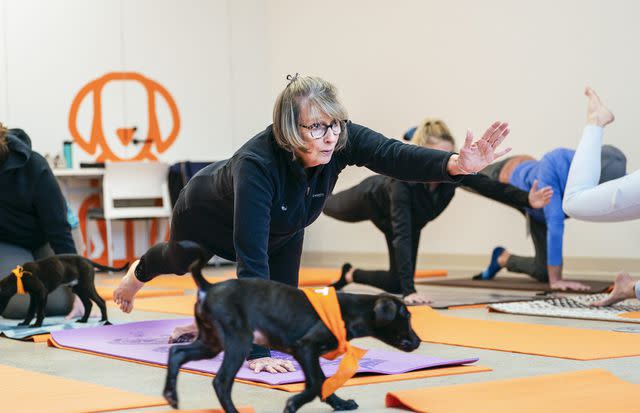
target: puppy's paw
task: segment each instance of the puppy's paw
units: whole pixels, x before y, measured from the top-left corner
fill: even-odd
[[[335,411],[340,411],[355,410],[359,407],[357,403],[352,399],[344,400],[340,399],[339,402],[334,403],[332,406]]]
[[[297,412],[299,408],[295,402],[290,399],[289,399],[286,404],[285,409],[284,407],[283,413],[293,413]]]
[[[174,409],[178,409],[178,401],[177,392],[173,389],[169,390],[164,390],[163,395],[166,400]]]
[[[30,322],[30,321],[28,322],[24,321],[19,323],[18,322],[17,326],[29,326]]]
[[[108,321],[104,321],[103,325],[106,326],[111,325],[113,324]]]

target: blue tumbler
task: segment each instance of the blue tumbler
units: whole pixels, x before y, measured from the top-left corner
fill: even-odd
[[[70,169],[73,168],[72,147],[72,141],[64,141],[63,144],[63,153],[66,165],[66,168]]]

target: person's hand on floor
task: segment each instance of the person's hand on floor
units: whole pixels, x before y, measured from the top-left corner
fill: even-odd
[[[198,326],[194,323],[189,325],[176,327],[171,334],[168,341],[170,343],[181,343],[190,342],[194,341],[198,334]]]
[[[553,195],[553,190],[549,185],[541,189],[538,189],[538,180],[534,180],[534,181],[528,195],[529,204],[532,208],[537,209],[545,207],[550,201]]]
[[[557,281],[550,282],[550,286],[552,290],[567,291],[587,291],[592,290],[590,286],[583,284],[579,282],[564,280],[559,280]]]
[[[431,303],[431,300],[419,293],[415,292],[404,297],[403,300],[406,305],[423,305]]]
[[[635,298],[635,285],[636,281],[627,273],[619,273],[616,278],[612,292],[604,299],[593,303],[590,305],[599,307],[612,305],[629,298]]]
[[[259,358],[248,361],[248,365],[255,373],[259,373],[261,371],[265,371],[271,373],[275,373],[282,372],[280,373],[292,372],[296,371],[295,367],[291,361],[283,359],[279,359],[268,357],[262,357],[264,358]]]

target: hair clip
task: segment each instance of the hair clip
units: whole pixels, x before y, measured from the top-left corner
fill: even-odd
[[[295,73],[295,75],[292,75],[290,74],[286,76],[286,80],[288,80],[290,84],[299,78],[299,73]]]

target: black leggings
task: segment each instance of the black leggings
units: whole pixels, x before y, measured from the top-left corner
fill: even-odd
[[[390,235],[385,234],[389,255],[389,270],[368,270],[356,269],[353,273],[353,281],[359,283],[373,286],[381,289],[387,292],[395,294],[407,294],[416,291],[403,291],[400,276],[397,272],[396,268],[395,253],[395,249],[392,243]],[[412,269],[411,274],[415,273],[420,233],[413,235],[412,254]],[[411,284],[414,289],[413,282]]]
[[[214,254],[231,260],[235,258],[231,251],[226,251],[221,245],[220,240],[230,240],[233,236],[231,232],[223,233],[219,230],[207,215],[204,208],[193,206],[188,209],[176,207],[173,214],[169,241],[157,244],[151,248],[140,258],[140,262],[135,271],[136,278],[145,283],[162,274],[173,274],[182,275],[189,271],[189,266],[198,258],[204,258],[208,261]],[[302,230],[278,246],[271,246],[268,251],[269,259],[270,279],[278,282],[297,287],[304,232]],[[187,240],[197,243],[202,249],[185,248],[178,242]]]
[[[182,275],[189,271],[189,266],[197,259],[203,257],[208,260],[215,254],[228,258],[233,258],[229,252],[223,250],[218,241],[222,239],[232,239],[232,233],[220,233],[202,208],[195,206],[186,209],[182,207],[180,199],[173,213],[170,237],[169,241],[157,244],[151,248],[140,258],[140,262],[135,271],[136,278],[143,282],[147,282],[161,274],[173,274]],[[270,248],[269,257],[270,279],[279,282],[298,287],[298,275],[304,235],[304,231],[300,231],[291,238],[275,248]],[[253,345],[252,350],[247,360],[271,356],[269,349],[261,346]],[[195,242],[203,249],[185,248],[178,242],[187,240]]]
[[[525,210],[520,210],[525,216],[529,230],[534,246],[535,253],[534,257],[528,257],[511,254],[506,263],[506,269],[511,272],[527,274],[539,281],[544,282],[548,282],[547,253],[547,230],[546,223],[538,221],[528,216]],[[480,172],[495,180],[498,180],[500,173],[505,165],[511,158],[506,158],[504,160],[491,164]]]
[[[323,213],[341,221],[352,222],[370,221],[385,235],[389,256],[389,270],[364,270],[358,269],[353,272],[353,280],[358,283],[370,285],[395,294],[408,294],[415,291],[412,280],[407,282],[410,289],[403,291],[401,277],[397,272],[396,251],[392,241],[392,233],[385,219],[377,213],[368,197],[366,189],[367,179],[360,184],[330,196],[327,201]],[[415,230],[412,235],[412,276],[415,271],[420,232]]]

